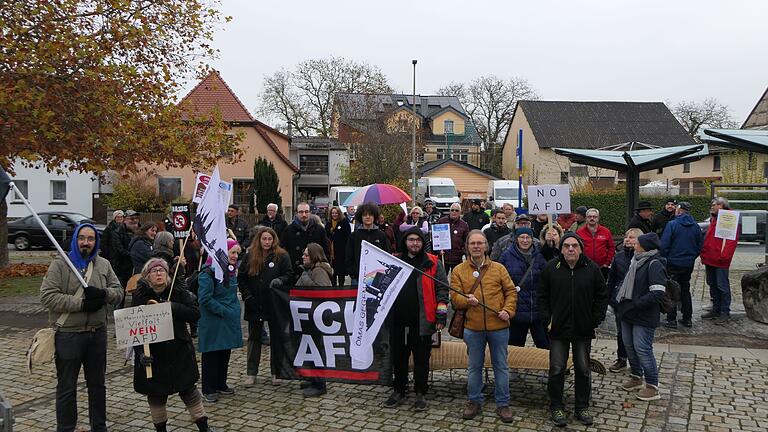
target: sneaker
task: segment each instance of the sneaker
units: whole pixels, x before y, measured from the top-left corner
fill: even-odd
[[[568,425],[567,418],[564,410],[552,410],[551,413],[551,419],[556,426],[560,427],[564,427]]]
[[[223,389],[217,390],[215,391],[219,394],[226,395],[233,395],[235,394],[235,390],[231,387],[228,386]]]
[[[658,389],[651,385],[647,385],[637,393],[636,396],[639,400],[645,401],[649,401],[656,400],[660,399],[660,395]]]
[[[680,325],[681,324],[685,327],[690,328],[692,327],[692,323],[691,319],[684,319],[680,321]]]
[[[589,426],[593,424],[593,418],[588,409],[583,409],[575,412],[574,417],[578,420],[583,424],[587,426]]]
[[[515,420],[512,411],[509,407],[510,406],[504,406],[502,407],[497,408],[497,413],[501,420],[505,423],[509,423]]]
[[[719,325],[723,325],[730,321],[732,317],[728,314],[726,315],[721,315],[714,319],[714,324]]]
[[[704,314],[702,314],[701,318],[704,319],[714,319],[718,317],[719,315],[719,314],[715,312],[710,310],[710,311]]]
[[[627,361],[628,360],[619,358],[609,367],[609,371],[615,373],[617,373],[623,371],[627,369]]]
[[[644,386],[644,382],[641,378],[633,376],[629,376],[631,377],[621,385],[621,388],[627,391],[632,391],[640,389]]]
[[[204,401],[209,403],[213,403],[218,401],[218,397],[217,394],[213,393],[214,394],[203,394],[202,397]]]
[[[678,327],[677,322],[676,320],[669,321],[669,320],[665,322],[664,327],[672,329],[676,329]]]
[[[426,411],[428,407],[424,394],[418,393],[416,393],[415,397],[415,401],[413,405],[413,409],[418,412]]]
[[[249,387],[253,386],[255,384],[256,378],[256,377],[251,375],[247,375],[244,380],[243,382],[244,386]]]
[[[388,399],[384,402],[383,406],[387,408],[392,408],[396,407],[400,405],[404,402],[405,398],[405,394],[400,392],[394,391]]]
[[[284,382],[285,381],[281,379],[276,377],[277,376],[273,376],[271,382],[271,384],[275,386],[282,385]]]
[[[311,386],[303,390],[303,395],[305,398],[314,397],[318,397],[323,395],[327,393],[327,389],[323,387],[324,388],[314,387],[315,386]]]
[[[468,401],[463,413],[462,416],[463,419],[468,420],[472,419],[482,412],[482,407],[478,404],[472,401]]]

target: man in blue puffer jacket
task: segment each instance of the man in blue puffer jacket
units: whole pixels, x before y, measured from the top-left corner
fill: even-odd
[[[518,300],[516,313],[509,326],[509,345],[524,346],[529,329],[537,348],[549,349],[549,339],[546,327],[540,317],[537,302],[537,296],[539,275],[545,266],[547,261],[533,242],[533,232],[531,228],[525,227],[516,229],[515,241],[501,254],[499,262],[505,266],[518,291]]]
[[[690,281],[695,261],[700,254],[703,243],[703,237],[700,227],[689,213],[691,208],[689,202],[679,202],[677,208],[675,218],[666,224],[661,240],[660,254],[667,259],[667,268],[671,277],[679,283],[681,290],[681,299],[682,319],[680,323],[686,327],[692,327],[692,304],[690,288]],[[676,308],[667,315],[666,328],[677,328],[677,312]]]

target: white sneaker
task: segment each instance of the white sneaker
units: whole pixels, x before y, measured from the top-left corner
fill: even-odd
[[[247,375],[244,380],[244,385],[248,387],[250,387],[254,385],[256,380],[256,377],[255,376]]]

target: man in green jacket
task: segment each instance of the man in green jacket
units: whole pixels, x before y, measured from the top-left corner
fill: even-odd
[[[49,310],[49,322],[56,328],[55,345],[55,361],[57,373],[56,402],[57,431],[74,431],[77,424],[76,390],[79,371],[82,365],[88,390],[90,430],[94,432],[106,431],[106,389],[105,384],[107,341],[107,316],[109,312],[107,305],[119,305],[123,297],[122,287],[109,262],[98,255],[99,247],[99,237],[95,227],[90,224],[83,224],[75,228],[68,257],[89,285],[83,288],[63,257],[56,258],[49,267],[40,289],[40,301]]]

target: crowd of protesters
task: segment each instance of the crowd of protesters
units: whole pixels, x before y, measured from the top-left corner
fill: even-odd
[[[659,399],[659,376],[652,344],[669,278],[680,284],[680,321],[676,306],[663,317],[665,327],[693,326],[690,281],[695,259],[702,258],[713,307],[701,317],[721,324],[729,320],[731,299],[728,272],[737,242],[713,237],[719,210],[729,208],[727,199],[712,200],[710,228],[704,235],[690,214],[691,204],[669,199],[657,214],[649,203],[642,200],[617,246],[609,229],[600,223],[600,210],[581,206],[571,214],[530,216],[516,211],[510,203],[487,214],[480,200],[473,200],[466,214],[457,203],[442,215],[430,200],[388,220],[377,205],[369,203],[356,207],[331,207],[326,221],[312,214],[308,203],[297,204],[294,218],[286,222],[276,204],[268,204],[266,215],[251,228],[235,205],[227,211],[229,265],[222,282],[214,278],[210,260],[193,234],[182,250],[163,223],[139,222],[140,214],[132,210],[116,211],[100,239],[93,225],[80,225],[73,236],[70,258],[90,285],[82,290],[59,258],[52,263],[41,288],[41,300],[56,323],[57,411],[58,430],[74,430],[77,371],[83,365],[88,389],[91,431],[105,430],[106,306],[123,307],[128,293],[134,306],[168,301],[173,306],[174,340],[153,345],[151,356],[137,348],[134,358],[134,390],[147,396],[152,421],[158,431],[166,431],[168,395],[178,393],[200,431],[211,430],[203,405],[236,392],[227,381],[231,350],[242,347],[241,301],[248,330],[245,386],[256,385],[263,344],[270,344],[266,329],[277,326],[270,302],[271,291],[286,286],[330,286],[358,284],[361,247],[364,240],[415,267],[396,299],[390,317],[390,341],[394,379],[393,392],[383,405],[393,409],[407,400],[409,357],[413,357],[414,410],[426,411],[430,354],[433,334],[446,326],[450,307],[465,314],[463,337],[468,353],[467,402],[462,418],[473,419],[483,411],[482,372],[488,346],[494,375],[496,412],[504,423],[514,420],[509,405],[508,346],[525,346],[529,332],[537,348],[550,350],[548,389],[551,419],[557,427],[568,424],[563,395],[568,356],[572,354],[575,382],[574,419],[592,425],[590,354],[592,340],[610,305],[616,320],[617,358],[608,370],[618,373],[630,369],[622,388],[647,401]],[[451,249],[433,251],[430,232],[435,224],[448,224]],[[305,398],[327,393],[325,380],[314,378],[301,384]],[[273,350],[270,363],[271,380],[276,384],[282,362]],[[152,365],[162,378],[148,381],[144,370]],[[195,345],[201,354],[200,374],[195,357]]]

